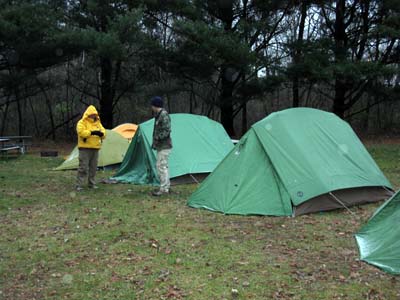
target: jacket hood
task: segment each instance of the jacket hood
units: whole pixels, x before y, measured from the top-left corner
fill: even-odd
[[[96,109],[93,105],[90,105],[86,110],[84,113],[83,117],[84,119],[90,117],[88,116],[94,114],[97,115],[97,117],[99,117],[98,113]]]

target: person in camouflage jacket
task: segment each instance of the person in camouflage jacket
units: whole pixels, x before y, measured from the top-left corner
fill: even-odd
[[[157,161],[156,165],[159,178],[160,182],[160,189],[151,193],[155,196],[159,196],[163,194],[168,194],[170,187],[170,182],[168,164],[168,159],[171,152],[172,146],[171,135],[171,121],[170,117],[168,113],[163,107],[163,101],[161,97],[156,96],[152,98],[151,103],[152,109],[155,116],[154,126],[153,133],[153,137],[152,148],[157,151]]]

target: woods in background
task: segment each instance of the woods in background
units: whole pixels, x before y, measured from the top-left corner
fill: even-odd
[[[176,0],[102,1],[86,0],[10,1],[0,0],[0,135],[29,134],[44,138],[71,138],[74,133],[74,125],[87,105],[94,104],[98,107],[104,127],[109,128],[124,122],[140,123],[152,116],[147,106],[150,96],[156,94],[165,96],[169,113],[184,112],[202,114],[221,122],[231,136],[240,136],[256,121],[273,111],[290,107],[305,106],[331,111],[365,132],[392,132],[399,125],[400,79],[400,3],[394,0],[375,1],[339,0],[334,1],[226,0],[204,1]]]

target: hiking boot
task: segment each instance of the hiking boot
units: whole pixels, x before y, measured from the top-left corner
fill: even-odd
[[[152,195],[155,196],[161,196],[165,194],[169,194],[169,191],[156,190],[152,192]]]
[[[77,192],[83,191],[84,190],[83,187],[77,186],[76,189]]]
[[[98,189],[98,186],[94,185],[90,185],[92,186],[89,186],[89,188],[94,189]]]

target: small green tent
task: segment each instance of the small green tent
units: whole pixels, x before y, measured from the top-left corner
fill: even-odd
[[[385,271],[392,274],[400,274],[400,191],[399,191],[380,207],[369,220],[366,225],[363,226],[355,236],[359,249],[361,259],[384,270]]]
[[[170,177],[177,182],[182,181],[186,175],[190,175],[195,181],[202,178],[196,174],[207,174],[212,171],[225,156],[233,147],[232,142],[221,124],[203,116],[190,114],[171,114],[171,135],[173,146],[169,159],[169,165]],[[159,184],[155,163],[156,163],[156,152],[151,148],[154,118],[139,125],[139,127],[130,145],[126,155],[116,175],[111,178],[120,182],[139,184]]]
[[[103,142],[102,146],[99,153],[98,167],[103,167],[117,164],[121,163],[129,146],[129,141],[117,132],[110,130],[106,130],[106,137]],[[66,160],[59,166],[54,170],[66,170],[77,169],[79,166],[79,151],[77,147],[75,147]]]
[[[278,216],[295,215],[326,210],[385,199],[391,196],[390,184],[349,125],[334,114],[310,108],[295,108],[274,113],[254,124],[216,169],[207,178],[192,195],[188,202],[189,207],[204,208],[229,214],[241,214],[274,215]]]

